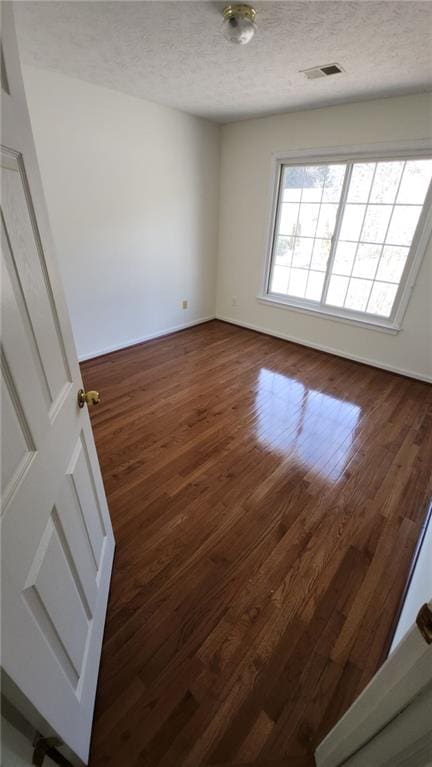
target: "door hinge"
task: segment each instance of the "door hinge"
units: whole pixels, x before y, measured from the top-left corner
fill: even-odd
[[[423,637],[428,644],[432,644],[432,611],[426,602],[420,609],[417,615],[416,620],[417,625]]]
[[[32,760],[32,764],[38,767],[42,767],[45,757],[49,757],[54,763],[62,766],[63,767],[74,767],[56,748],[61,745],[61,741],[54,737],[45,738],[41,735],[37,735],[34,742],[34,750]]]

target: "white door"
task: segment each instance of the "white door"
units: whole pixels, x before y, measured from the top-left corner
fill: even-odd
[[[20,70],[11,4],[2,2],[2,50],[5,66],[2,72],[2,190],[1,213],[2,258],[2,330],[1,349],[2,423],[2,667],[6,680],[83,762],[87,762],[95,694],[114,547],[114,539],[87,409],[79,409],[76,395],[82,384],[68,316],[53,250]]]
[[[344,767],[431,767],[432,757],[432,687],[429,685],[417,696],[387,725],[365,745],[344,763]]]
[[[419,612],[417,619],[418,625],[414,624],[404,636],[366,688],[317,748],[315,758],[317,767],[409,767],[424,767],[432,755],[431,719],[432,659],[432,601]]]

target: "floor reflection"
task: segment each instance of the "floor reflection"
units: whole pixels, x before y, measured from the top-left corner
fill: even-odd
[[[359,406],[313,389],[309,389],[295,379],[262,367],[259,374],[256,401],[256,426],[258,439],[264,445],[287,455],[292,454],[302,464],[333,481],[337,480],[347,464],[351,456],[355,432],[361,413]]]

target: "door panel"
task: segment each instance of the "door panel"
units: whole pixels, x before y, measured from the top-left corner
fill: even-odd
[[[33,342],[49,404],[50,420],[57,411],[65,388],[71,382],[71,376],[68,366],[47,276],[47,270],[24,168],[22,157],[2,151],[2,200],[3,223],[9,247],[9,269],[13,274],[13,280],[21,295],[20,310],[26,317]]]
[[[83,433],[81,433],[76,447],[74,451],[70,467],[68,472],[86,529],[96,569],[99,570],[106,533],[104,522],[92,476],[88,454],[86,447]]]
[[[35,453],[35,448],[26,419],[9,371],[7,367],[6,360],[2,354],[1,365],[1,422],[4,433],[8,435],[8,444],[2,443],[1,478],[2,496],[1,494],[1,507],[2,511],[7,508],[8,502]]]
[[[97,593],[97,585],[98,569],[91,544],[83,511],[71,476],[69,473],[60,489],[57,511],[59,521],[65,540],[70,552],[70,558],[74,561],[80,592],[89,618],[93,618]]]
[[[48,414],[50,403],[49,394],[38,351],[32,332],[24,301],[13,265],[13,258],[7,236],[3,215],[1,221],[2,257],[1,290],[2,306],[2,359],[4,375],[9,378],[13,391],[13,398],[20,403],[20,410],[22,414],[26,411],[25,421],[33,444],[39,443],[48,431],[50,426]],[[26,385],[30,376],[32,381],[31,389]],[[18,348],[23,352],[15,356],[13,352]]]
[[[65,539],[62,533],[56,508],[54,507],[50,516],[29,572],[23,592],[23,596],[33,617],[48,640],[61,667],[76,689],[80,676],[85,646],[89,630],[89,621],[79,590],[75,564],[65,543]]]
[[[101,646],[114,548],[114,539],[87,409],[78,408],[77,394],[82,382],[50,234],[19,66],[11,3],[2,3],[2,37],[8,92],[2,92],[3,122],[1,155],[2,173],[1,227],[2,233],[2,346],[1,350],[3,467],[2,476],[2,666],[27,711],[35,712],[34,723],[45,735],[56,734],[82,762],[87,762]]]

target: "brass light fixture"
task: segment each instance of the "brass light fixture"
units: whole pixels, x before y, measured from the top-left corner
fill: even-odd
[[[247,44],[254,36],[256,29],[255,18],[256,20],[256,10],[251,6],[247,4],[236,4],[226,6],[223,12],[223,30],[225,38],[230,42],[242,45]]]

